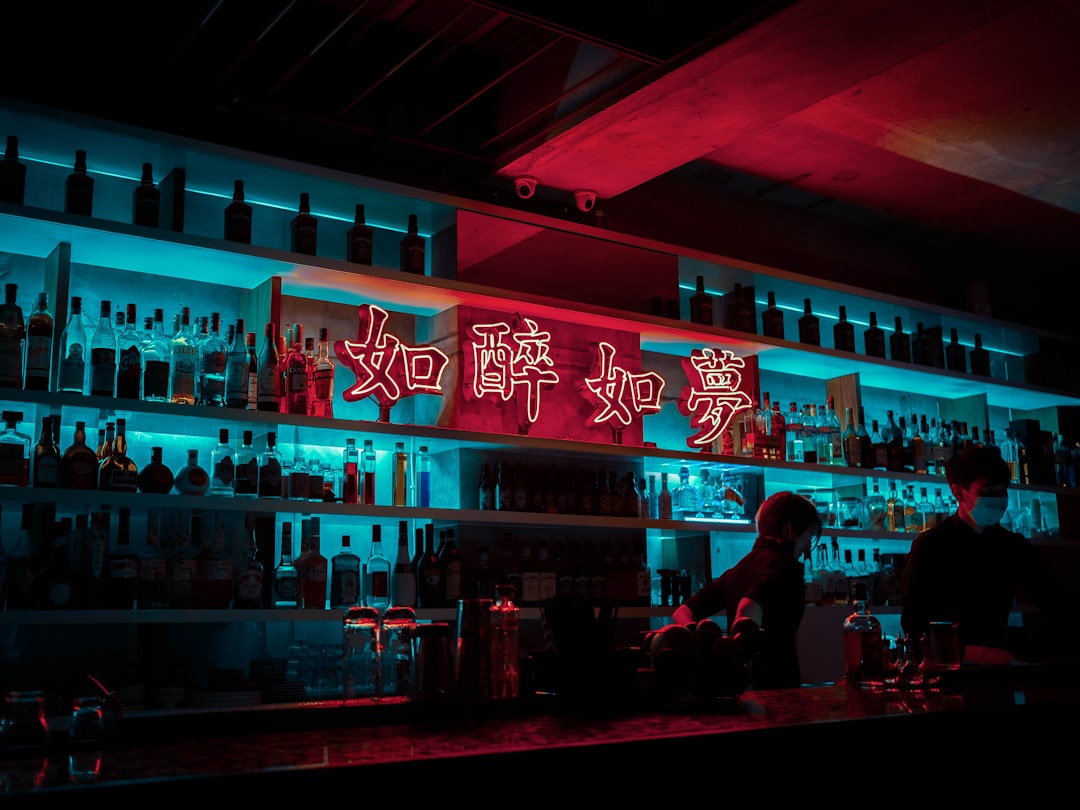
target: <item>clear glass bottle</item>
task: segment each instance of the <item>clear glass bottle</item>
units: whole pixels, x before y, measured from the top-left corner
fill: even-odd
[[[697,275],[696,280],[696,291],[690,298],[690,319],[692,323],[713,326],[714,322],[713,297],[706,292],[703,275]]]
[[[245,523],[245,531],[247,543],[243,558],[234,568],[234,577],[232,603],[233,609],[260,609],[265,606],[263,597],[265,573],[263,564],[258,558],[258,543],[253,521],[249,516]]]
[[[273,608],[298,608],[300,604],[300,585],[298,571],[293,561],[293,524],[289,521],[284,521],[281,527],[281,554],[279,562],[274,571],[273,588]]]
[[[813,314],[810,298],[804,298],[804,313],[798,320],[799,341],[804,344],[816,346],[821,346],[820,333],[820,320],[817,316]]]
[[[143,369],[142,396],[145,401],[162,402],[169,401],[170,366],[169,345],[164,333],[163,310],[155,307],[152,318],[145,331],[141,348]]]
[[[117,365],[117,340],[112,321],[111,302],[103,300],[100,304],[100,316],[90,342],[90,395],[110,397],[115,396],[115,389]]]
[[[38,292],[34,308],[30,315],[26,328],[25,389],[30,390],[48,391],[51,377],[51,364],[54,333],[54,319],[48,308],[48,296],[46,292]]]
[[[330,343],[326,326],[319,329],[317,351],[312,372],[311,399],[311,415],[326,418],[333,418],[334,387],[336,366],[330,356]]]
[[[682,466],[679,471],[679,482],[671,493],[673,514],[680,519],[695,515],[697,507],[695,491],[690,482],[690,473],[688,467]]]
[[[281,358],[279,354],[276,325],[268,321],[264,327],[264,337],[260,348],[257,366],[258,370],[257,391],[257,411],[281,412],[283,392],[283,383],[280,371]]]
[[[154,228],[159,227],[160,211],[160,189],[154,184],[152,163],[145,161],[142,165],[142,170],[140,182],[133,191],[132,210],[132,224]]]
[[[421,445],[418,449],[416,460],[416,480],[415,484],[416,506],[421,507],[429,507],[431,491],[431,459],[426,445]]]
[[[116,360],[117,364],[116,377],[116,398],[142,400],[142,385],[143,379],[142,352],[143,336],[137,328],[137,313],[135,304],[128,303],[123,312],[119,311],[116,314],[117,335],[116,340]]]
[[[369,266],[373,263],[373,229],[366,225],[364,204],[355,204],[354,223],[346,235],[346,261]]]
[[[18,136],[9,134],[6,140],[6,146],[3,158],[0,162],[0,201],[20,205],[24,202],[27,165],[19,160]]]
[[[226,357],[224,380],[224,403],[226,407],[233,409],[246,409],[248,405],[248,354],[246,344],[246,336],[244,318],[238,318],[232,330],[232,338],[229,342]]]
[[[656,488],[656,474],[650,474],[648,480],[648,517],[651,519],[659,519],[659,493]]]
[[[308,398],[309,392],[307,364],[303,349],[303,329],[302,324],[296,322],[293,326],[293,338],[291,343],[288,347],[283,361],[283,405],[285,413],[301,415],[308,415]]]
[[[169,401],[174,404],[195,405],[195,384],[198,361],[198,350],[195,336],[191,328],[190,315],[190,308],[185,306],[180,311],[179,327],[169,343],[170,374],[169,383]]]
[[[220,332],[221,317],[219,312],[212,312],[209,321],[209,328],[207,334],[198,344],[198,381],[199,403],[207,406],[224,407],[225,403],[226,372],[229,354],[229,347]]]
[[[0,388],[23,388],[23,355],[26,343],[26,325],[23,320],[23,308],[18,301],[18,284],[4,284],[4,300],[0,310]]]
[[[425,275],[425,257],[426,247],[424,238],[419,236],[417,215],[410,214],[408,220],[408,230],[405,236],[400,240],[400,248],[399,267],[400,271],[420,275]]]
[[[0,485],[24,487],[29,484],[30,460],[31,448],[33,441],[30,435],[20,432],[17,428],[23,417],[22,412],[4,411],[2,415],[5,427],[0,433]]]
[[[364,566],[362,599],[365,606],[372,607],[380,611],[384,610],[391,604],[391,564],[388,558],[384,555],[381,537],[381,525],[375,523],[372,527],[371,543],[368,558]]]
[[[314,256],[317,252],[317,235],[318,219],[311,214],[310,201],[310,196],[308,192],[300,192],[298,211],[295,217],[290,221],[290,249],[294,252]]]
[[[209,489],[210,483],[210,478],[207,472],[199,463],[199,451],[196,447],[187,450],[186,464],[174,473],[174,487],[179,494],[190,495],[205,495]]]
[[[87,174],[87,154],[85,150],[76,150],[72,173],[68,175],[65,184],[65,198],[64,211],[68,213],[88,216],[92,216],[94,179]]]
[[[520,686],[520,662],[519,641],[520,611],[514,602],[514,587],[508,584],[500,584],[495,586],[495,597],[494,602],[489,609],[488,636],[490,647],[489,670],[491,689],[490,697],[494,699],[510,699],[518,697]]]
[[[838,322],[833,325],[834,348],[839,351],[844,351],[852,353],[856,353],[855,333],[853,324],[847,319],[846,306],[840,304]]]
[[[276,433],[272,431],[267,433],[265,449],[258,455],[258,498],[263,499],[282,499],[282,457],[276,446]]]
[[[885,672],[885,656],[884,637],[880,621],[871,614],[865,583],[856,583],[853,588],[854,612],[845,619],[843,626],[845,679],[849,686],[864,686],[883,683]]]
[[[208,494],[219,496],[233,497],[234,493],[235,465],[233,449],[229,441],[229,430],[225,428],[219,428],[219,441],[211,451],[211,479]]]
[[[251,244],[253,217],[252,207],[245,202],[244,180],[234,180],[234,190],[232,200],[224,210],[224,240],[247,244]]]
[[[668,488],[668,475],[665,473],[661,473],[661,489],[658,498],[658,519],[669,520],[673,518],[673,501],[672,496]]]
[[[245,349],[247,353],[247,410],[258,410],[258,389],[259,375],[258,356],[256,348],[257,335],[249,330],[245,336]]]
[[[343,454],[342,471],[342,502],[348,504],[360,504],[359,477],[359,451],[357,450],[355,438],[348,436]]]
[[[404,442],[396,442],[392,462],[392,506],[408,506],[409,487],[408,454],[404,451]]]
[[[61,358],[58,370],[57,388],[59,392],[85,393],[87,372],[86,363],[88,348],[88,341],[82,315],[82,297],[72,295],[69,320],[61,335]]]
[[[330,559],[329,604],[331,608],[344,608],[360,605],[362,596],[361,579],[361,561],[359,556],[353,552],[350,535],[346,534],[341,537],[340,551]]]
[[[373,441],[365,438],[360,458],[361,470],[361,503],[365,505],[376,505],[376,454],[373,448]]]

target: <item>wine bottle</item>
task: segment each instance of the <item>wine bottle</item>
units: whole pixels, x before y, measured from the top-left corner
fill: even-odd
[[[408,233],[400,240],[400,271],[420,275],[425,275],[425,240],[419,236],[417,215],[410,213],[408,221]]]
[[[65,185],[65,202],[64,209],[65,213],[92,216],[94,181],[87,173],[86,150],[78,149],[75,154],[75,160],[72,173],[68,175]]]
[[[354,225],[346,233],[346,258],[348,262],[371,266],[373,262],[373,229],[366,225],[364,204],[355,205]]]
[[[252,213],[252,207],[245,202],[244,180],[234,180],[234,190],[232,200],[226,207],[224,211],[224,240],[247,244],[251,244],[253,218]]]
[[[318,220],[311,215],[309,193],[301,192],[299,201],[298,214],[290,221],[290,249],[294,252],[315,256],[317,251],[317,232]]]
[[[159,227],[160,207],[160,189],[154,185],[152,164],[148,162],[143,162],[140,182],[133,191],[133,224],[153,228]]]

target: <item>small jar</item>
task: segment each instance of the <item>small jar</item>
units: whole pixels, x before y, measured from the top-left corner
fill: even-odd
[[[857,529],[862,528],[861,505],[860,499],[854,497],[846,496],[838,499],[837,508],[839,528]]]
[[[45,710],[44,693],[40,691],[12,691],[6,695],[4,707],[3,718],[0,722],[0,749],[9,751],[16,750],[43,750],[47,748],[49,740],[49,731]]]

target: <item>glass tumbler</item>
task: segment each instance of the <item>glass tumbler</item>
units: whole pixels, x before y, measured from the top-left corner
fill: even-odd
[[[49,744],[49,731],[45,710],[44,695],[43,691],[12,691],[6,695],[4,707],[3,718],[0,722],[0,749],[11,750],[44,750]]]

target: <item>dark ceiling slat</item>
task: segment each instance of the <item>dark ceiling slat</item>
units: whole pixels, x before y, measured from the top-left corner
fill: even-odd
[[[300,70],[335,36],[350,22],[357,16],[367,3],[367,0],[362,0],[331,29],[314,47],[280,78],[278,82],[268,91],[267,95],[272,96]]]
[[[218,82],[229,76],[251,53],[262,40],[268,35],[296,4],[297,0],[290,0],[273,19],[218,77]]]

